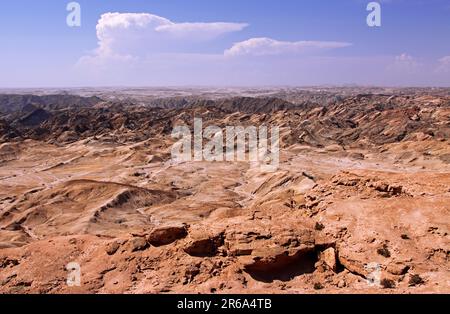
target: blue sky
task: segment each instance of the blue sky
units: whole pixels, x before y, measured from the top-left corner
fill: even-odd
[[[82,27],[69,28],[66,23],[66,5],[71,1],[59,0],[22,0],[6,1],[0,2],[0,87],[136,86],[189,85],[300,85],[343,84],[413,86],[450,86],[450,0],[390,0],[378,1],[381,5],[382,27],[368,27],[366,23],[368,0],[122,0],[80,0]],[[95,30],[99,25],[102,30],[101,39]],[[118,15],[107,15],[100,21],[102,14],[114,13]]]

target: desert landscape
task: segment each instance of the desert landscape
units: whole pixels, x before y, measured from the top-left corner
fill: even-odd
[[[443,88],[415,88],[312,87],[308,88],[168,88],[40,90],[2,90],[0,97],[0,293],[378,293],[450,293],[450,90]],[[246,162],[220,162],[198,161],[174,163],[170,155],[175,140],[171,135],[173,128],[180,125],[192,127],[194,118],[202,118],[204,125],[231,126],[267,125],[280,127],[280,164],[275,172],[266,172]],[[66,265],[74,262],[80,265],[82,283],[78,286],[68,286]]]

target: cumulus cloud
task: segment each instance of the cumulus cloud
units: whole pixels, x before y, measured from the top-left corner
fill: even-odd
[[[351,43],[328,41],[299,41],[295,42],[279,41],[270,38],[266,38],[254,38],[241,42],[235,43],[231,48],[226,50],[224,54],[229,57],[249,55],[254,56],[281,55],[279,54],[295,54],[328,49],[341,48],[351,46]]]
[[[250,39],[231,44],[231,38],[218,38],[223,35],[243,30],[248,24],[219,22],[215,23],[177,23],[163,17],[147,13],[108,13],[101,16],[96,26],[98,42],[98,47],[88,55],[81,58],[70,76],[76,80],[76,85],[104,86],[109,85],[284,85],[292,84],[303,85],[338,84],[412,85],[422,81],[430,85],[449,81],[446,71],[450,71],[450,56],[440,59],[439,64],[441,73],[436,73],[436,59],[431,65],[406,53],[396,56],[363,57],[322,54],[323,51],[351,46],[351,43],[336,41],[281,41],[266,37]],[[426,72],[432,67],[435,71],[433,76]]]
[[[388,70],[393,72],[404,73],[413,73],[418,72],[418,70],[422,65],[422,64],[419,60],[412,56],[406,53],[402,53],[401,55],[395,56],[394,61],[388,66]]]
[[[90,54],[81,58],[78,63],[79,66],[101,66],[108,67],[111,62],[117,65],[125,64],[136,65],[140,63],[151,63],[151,59],[160,59],[165,55],[173,59],[175,53],[185,56],[190,53],[200,55],[205,52],[201,50],[213,40],[225,34],[243,30],[249,24],[243,23],[234,23],[218,22],[212,23],[190,22],[177,23],[163,17],[148,13],[105,13],[99,19],[96,28],[96,32],[98,40],[98,47]],[[216,59],[221,57],[223,62],[230,57],[245,56],[268,56],[272,55],[310,53],[330,49],[348,47],[351,43],[330,41],[280,41],[265,37],[261,38],[253,38],[233,44],[231,48],[216,53]]]
[[[415,59],[415,58],[410,55],[406,53],[404,53],[400,55],[395,57],[396,62],[398,63],[412,65],[418,64],[417,63]]]
[[[228,33],[239,31],[247,27],[247,23],[227,23],[223,22],[209,23],[179,23],[173,22],[166,18],[147,13],[107,13],[102,15],[97,24],[96,30],[98,41],[98,46],[92,55],[86,56],[80,61],[93,61],[93,59],[108,58],[116,60],[129,60],[135,57],[142,57],[150,54],[161,53],[169,53],[178,52],[182,48],[189,44],[197,43],[211,40]]]

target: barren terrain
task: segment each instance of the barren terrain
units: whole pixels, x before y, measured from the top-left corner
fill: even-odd
[[[0,95],[0,293],[450,293],[450,94],[448,90],[414,89],[395,90],[319,89],[187,91],[79,91],[75,94],[47,95],[39,92]],[[281,145],[280,166],[276,172],[266,172],[245,162],[195,162],[173,163],[171,130],[178,125],[192,126],[194,117],[201,117],[206,125],[275,125],[280,127]],[[68,287],[66,264],[77,261],[81,267],[81,287]],[[369,285],[375,269],[381,282]]]

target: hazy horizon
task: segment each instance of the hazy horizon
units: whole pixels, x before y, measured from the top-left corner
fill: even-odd
[[[446,86],[430,86],[424,85],[420,86],[406,85],[403,86],[399,85],[378,85],[340,84],[324,84],[322,85],[239,85],[175,85],[150,85],[146,86],[132,85],[114,85],[104,86],[100,85],[82,86],[38,86],[16,87],[4,87],[0,86],[0,92],[15,90],[19,91],[46,90],[57,90],[61,91],[70,90],[102,90],[115,89],[120,90],[137,89],[141,90],[148,89],[150,90],[169,89],[185,90],[190,89],[198,90],[219,89],[274,89],[272,90],[284,89],[349,89],[353,88],[358,89],[409,89],[450,89],[450,85]]]

